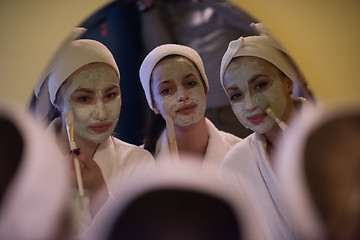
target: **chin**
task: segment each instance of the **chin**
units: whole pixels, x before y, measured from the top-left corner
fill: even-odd
[[[91,134],[90,136],[86,136],[85,138],[90,141],[94,143],[99,144],[103,142],[109,137],[111,136],[111,132],[110,134],[106,132],[105,133],[99,134]]]

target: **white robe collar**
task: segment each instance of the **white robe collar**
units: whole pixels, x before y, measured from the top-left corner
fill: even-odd
[[[229,146],[226,146],[221,135],[221,131],[218,130],[211,121],[206,118],[206,123],[209,134],[208,144],[207,146],[206,153],[203,160],[203,164],[208,164],[213,165],[214,169],[219,169],[220,166],[224,157],[229,150]],[[156,147],[156,159],[161,162],[168,161],[171,152],[170,151],[168,139],[167,135],[166,130],[164,130],[157,142]],[[174,165],[176,164],[174,159],[172,159]]]

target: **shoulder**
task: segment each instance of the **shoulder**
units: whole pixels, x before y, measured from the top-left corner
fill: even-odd
[[[219,134],[221,135],[225,142],[229,143],[230,145],[234,146],[238,143],[244,139],[242,139],[230,133],[219,130]]]
[[[241,161],[241,159],[247,159],[251,158],[251,153],[252,149],[251,144],[254,140],[255,138],[255,134],[253,133],[251,134],[234,145],[226,155],[223,162],[222,166],[231,166],[234,164],[239,164]]]
[[[148,158],[152,158],[152,156],[148,151],[143,148],[139,146],[134,145],[123,141],[117,138],[113,137],[111,137],[111,142],[113,143],[114,147],[117,151],[120,151],[122,155],[136,157],[140,157],[142,156]]]
[[[222,141],[228,145],[232,146],[231,147],[235,145],[239,142],[243,140],[242,139],[230,133],[222,131],[216,128],[214,124],[208,119],[206,117],[206,122],[210,135],[210,137],[216,137],[221,138]]]
[[[240,151],[248,150],[249,149],[251,144],[255,139],[255,133],[253,133],[251,134],[234,145],[234,147],[228,153],[235,154]]]

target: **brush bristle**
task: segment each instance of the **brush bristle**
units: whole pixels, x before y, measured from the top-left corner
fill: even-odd
[[[66,124],[69,125],[73,123],[73,111],[74,110],[70,109],[64,114]]]
[[[70,144],[73,140],[74,142],[74,134],[73,117],[73,111],[74,110],[70,109],[64,114],[65,116],[65,120],[68,136]]]

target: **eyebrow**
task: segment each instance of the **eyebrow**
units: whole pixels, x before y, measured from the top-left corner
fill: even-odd
[[[170,83],[170,80],[164,80],[160,82],[158,83],[160,84],[165,84]]]
[[[251,83],[254,82],[257,78],[262,77],[266,77],[268,76],[263,74],[259,74],[254,76],[247,82]]]
[[[260,74],[256,75],[252,77],[251,78],[248,82],[250,83],[254,82],[257,78],[262,77],[266,77],[268,76],[263,74]],[[235,85],[230,86],[228,89],[227,87],[227,91],[232,90],[236,90],[240,89]]]
[[[90,89],[84,88],[80,88],[82,89],[78,89],[73,92],[85,92],[90,94],[95,92],[94,91]]]
[[[113,86],[104,91],[107,92],[112,91],[114,88],[118,88],[118,86]]]
[[[195,75],[191,73],[188,74],[184,76],[185,79],[191,77]]]
[[[238,90],[239,88],[235,85],[230,86],[227,90],[227,91],[232,90]]]

